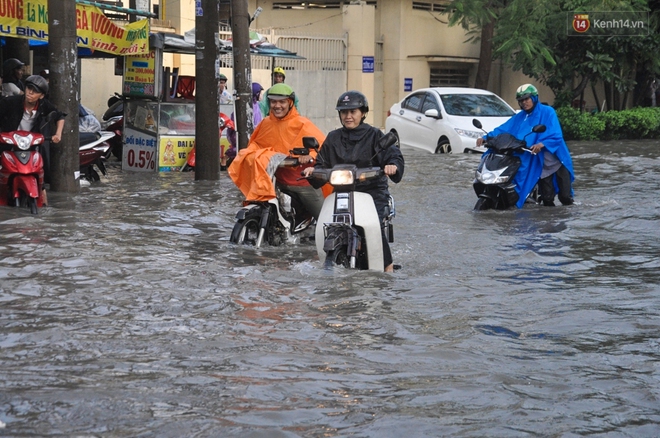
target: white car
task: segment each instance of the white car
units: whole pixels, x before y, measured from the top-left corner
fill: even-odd
[[[505,122],[516,113],[514,109],[498,96],[492,92],[480,89],[466,88],[437,87],[416,90],[390,108],[386,122],[386,132],[393,132],[398,136],[400,147],[411,147],[426,150],[432,153],[460,153],[467,152],[482,153],[487,149],[476,146],[476,139],[486,133],[475,128],[472,122],[475,118],[481,122],[484,130],[489,132]]]

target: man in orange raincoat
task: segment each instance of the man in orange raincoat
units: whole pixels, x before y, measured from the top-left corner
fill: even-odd
[[[303,147],[303,137],[315,137],[321,145],[325,139],[325,135],[308,119],[300,115],[295,107],[295,93],[291,87],[281,82],[273,86],[268,90],[267,97],[270,108],[269,115],[261,121],[252,134],[247,148],[240,151],[228,169],[228,174],[244,195],[248,201],[266,201],[276,196],[275,189],[272,183],[272,174],[276,176],[276,184],[281,191],[298,200],[314,218],[318,218],[324,199],[322,189],[314,189],[307,180],[301,177],[301,172],[304,168],[312,166],[317,153],[311,149],[310,155],[297,156],[302,166],[295,168],[278,168],[279,163],[288,156],[293,148]]]

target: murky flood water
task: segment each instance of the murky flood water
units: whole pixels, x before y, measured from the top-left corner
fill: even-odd
[[[471,186],[477,155],[436,155],[406,150],[406,176],[392,191],[397,202],[393,256],[404,268],[394,274],[323,270],[311,244],[254,250],[229,244],[229,235],[242,198],[227,177],[217,182],[195,182],[192,173],[137,174],[110,167],[108,176],[74,196],[50,193],[51,205],[34,217],[25,211],[0,206],[0,428],[0,436],[31,437],[255,437],[618,436],[651,437],[660,435],[660,146],[655,142],[571,143],[576,171],[576,205],[551,209],[529,204],[520,211],[472,212],[476,199]]]

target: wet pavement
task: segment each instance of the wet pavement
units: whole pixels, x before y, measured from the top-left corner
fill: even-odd
[[[394,260],[404,268],[393,274],[323,269],[312,243],[257,249],[229,244],[229,236],[242,198],[225,174],[219,182],[195,181],[192,173],[137,174],[111,166],[107,177],[74,195],[49,193],[50,205],[35,216],[16,208],[0,207],[0,423],[0,437],[250,437],[621,436],[652,437],[660,435],[660,225],[660,148],[655,141],[570,143],[576,170],[576,206],[549,208],[528,204],[522,210],[475,212],[471,182],[479,157],[470,154],[436,155],[405,149],[406,176],[392,191],[396,201]]]

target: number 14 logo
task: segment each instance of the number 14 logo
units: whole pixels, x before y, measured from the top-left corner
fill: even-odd
[[[587,31],[590,27],[589,15],[585,14],[575,14],[572,22],[573,28],[576,32],[583,33]]]

